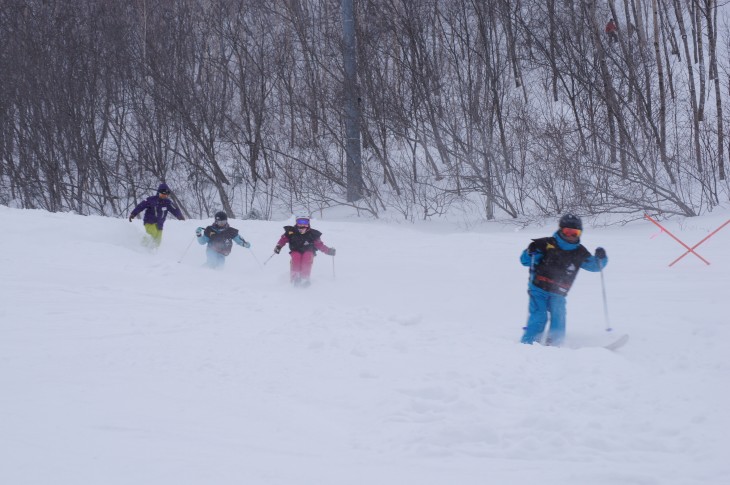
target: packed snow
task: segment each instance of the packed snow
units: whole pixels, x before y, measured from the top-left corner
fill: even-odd
[[[293,221],[230,221],[253,246],[250,250],[235,246],[222,271],[205,268],[205,249],[194,242],[195,228],[212,220],[168,220],[160,249],[146,249],[142,222],[0,207],[2,276],[0,298],[0,483],[11,485],[484,485],[685,485],[730,483],[730,351],[730,289],[730,224],[695,249],[710,265],[691,253],[671,267],[667,266],[686,250],[667,233],[641,218],[624,225],[586,219],[582,243],[591,251],[605,246],[610,262],[602,274],[581,272],[568,298],[567,341],[563,349],[518,343],[527,317],[527,269],[517,259],[531,239],[553,234],[556,221],[524,227],[502,221],[467,225],[438,223],[400,224],[332,216],[312,220],[327,245],[337,248],[337,256],[317,255],[310,288],[294,288],[288,282],[288,254],[270,255],[285,225]],[[730,210],[719,209],[708,216],[660,221],[672,233],[691,247],[729,219]],[[601,346],[626,332],[631,341],[615,352]]]

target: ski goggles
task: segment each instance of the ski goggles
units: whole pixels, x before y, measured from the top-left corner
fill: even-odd
[[[170,193],[169,191],[165,191],[163,192],[159,192],[159,196],[162,197],[169,197]]]
[[[299,218],[297,219],[296,220],[296,225],[298,226],[302,226],[309,227],[310,223],[310,220],[306,218]]]
[[[561,233],[567,237],[575,238],[580,237],[582,231],[579,229],[565,227],[561,229]]]
[[[228,223],[228,221],[226,220],[218,220],[214,223],[218,226],[226,226]]]

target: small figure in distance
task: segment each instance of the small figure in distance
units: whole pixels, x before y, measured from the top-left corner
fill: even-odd
[[[617,26],[613,18],[611,18],[606,25],[605,32],[608,36],[609,42],[613,43],[618,42]]]

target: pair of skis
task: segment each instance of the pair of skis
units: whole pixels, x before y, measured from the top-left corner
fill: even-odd
[[[628,343],[629,339],[629,334],[623,334],[613,341],[602,347],[608,350],[615,351],[619,349]]]
[[[616,351],[623,347],[628,343],[629,339],[629,334],[622,334],[609,342],[605,344],[571,344],[569,341],[565,347],[573,349],[590,348],[603,348],[612,351]],[[541,340],[540,344],[544,346],[551,346],[549,342],[542,342]]]

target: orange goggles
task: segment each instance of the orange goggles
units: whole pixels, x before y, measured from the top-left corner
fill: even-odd
[[[565,227],[561,229],[562,234],[566,236],[567,237],[575,238],[580,237],[582,231],[579,229]]]

